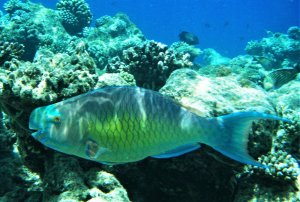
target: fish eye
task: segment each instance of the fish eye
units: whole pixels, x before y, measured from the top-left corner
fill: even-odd
[[[57,123],[61,122],[61,120],[59,116],[54,116],[53,119],[54,122]]]

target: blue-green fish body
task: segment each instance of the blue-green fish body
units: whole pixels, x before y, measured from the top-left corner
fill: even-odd
[[[170,99],[156,92],[136,87],[106,87],[47,106],[35,109],[30,116],[29,128],[38,131],[32,134],[34,138],[50,148],[69,154],[107,164],[117,164],[137,161],[150,156],[160,158],[165,158],[177,156],[199,148],[199,143],[207,144],[229,157],[244,163],[260,166],[247,152],[248,130],[253,120],[262,119],[288,120],[271,115],[253,112],[236,113],[215,118],[202,118],[182,107]]]

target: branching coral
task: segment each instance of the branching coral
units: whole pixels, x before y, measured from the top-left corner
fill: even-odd
[[[87,3],[83,0],[61,0],[56,4],[57,10],[58,10],[62,20],[62,23],[68,33],[73,34],[71,35],[77,34],[83,30],[83,28],[89,26],[91,22],[92,16],[90,9]]]
[[[193,65],[190,59],[190,55],[187,53],[178,53],[172,50],[169,50],[167,46],[163,44],[153,41],[146,41],[140,46],[135,46],[123,51],[122,57],[116,57],[112,58],[110,62],[107,66],[107,72],[127,72],[133,75],[136,81],[138,86],[144,87],[157,90],[161,88],[165,83],[171,72],[179,68],[187,67],[191,67]]]
[[[297,162],[291,155],[286,152],[280,150],[276,152],[270,152],[266,155],[262,155],[262,156],[258,158],[258,161],[263,164],[269,167],[267,168],[261,168],[250,166],[246,166],[244,172],[251,175],[258,175],[262,177],[266,177],[274,180],[287,182],[291,182],[295,181],[300,174],[300,170]]]

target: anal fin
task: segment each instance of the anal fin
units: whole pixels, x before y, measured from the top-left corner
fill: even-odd
[[[176,157],[184,154],[195,150],[201,147],[200,146],[199,144],[187,144],[189,145],[184,145],[176,148],[172,150],[167,151],[161,154],[152,156],[150,157],[157,158],[167,158]]]

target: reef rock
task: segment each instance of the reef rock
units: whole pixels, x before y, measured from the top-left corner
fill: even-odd
[[[125,14],[119,13],[112,17],[110,16],[104,16],[96,20],[96,27],[92,28],[86,28],[83,32],[84,39],[88,46],[87,50],[93,59],[94,59],[98,69],[104,69],[108,63],[109,58],[116,57],[114,56],[122,55],[123,50],[136,46],[142,43],[145,39],[142,33],[129,19]]]
[[[160,92],[173,98],[183,105],[194,111],[198,114],[205,117],[216,116],[231,113],[237,111],[256,111],[270,113],[274,113],[274,109],[272,105],[268,100],[267,94],[257,88],[249,88],[240,86],[235,77],[230,76],[224,77],[209,78],[201,76],[195,71],[188,69],[180,69],[182,70],[177,70],[172,73],[167,81],[165,86],[160,90]]]
[[[208,65],[225,65],[229,63],[230,59],[230,58],[225,57],[220,54],[215,50],[211,48],[208,48],[203,50],[203,59],[207,66]]]
[[[54,202],[61,201],[105,201],[109,202],[120,201],[124,202],[129,201],[126,191],[114,175],[108,173],[100,169],[100,166],[96,164],[91,164],[87,167],[81,166],[87,163],[82,163],[80,159],[56,153],[53,156],[45,161],[45,175],[43,181],[47,185],[43,193],[43,197],[44,201]]]

